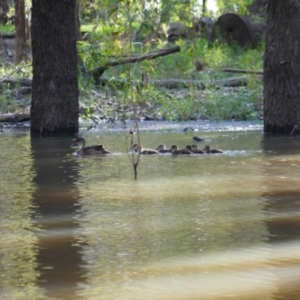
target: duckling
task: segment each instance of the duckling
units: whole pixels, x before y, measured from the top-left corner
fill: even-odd
[[[171,153],[171,149],[167,149],[165,144],[161,144],[154,150],[156,150],[160,153]]]
[[[140,152],[140,154],[147,155],[156,154],[160,153],[158,151],[150,148],[144,148],[139,144],[132,144],[134,145],[130,148],[136,152]]]
[[[85,146],[86,141],[85,140],[84,138],[76,138],[75,142],[71,145],[72,148],[78,146],[76,147],[80,147],[73,153],[76,155],[97,155],[110,154],[111,152],[107,150],[102,146],[104,145],[94,145],[86,147]]]
[[[199,142],[204,141],[204,139],[200,137],[196,136],[194,136],[193,139],[194,141]]]
[[[206,145],[203,149],[204,152],[210,154],[223,153],[223,150],[219,149],[211,149],[209,145]]]
[[[186,149],[178,149],[177,145],[173,145],[171,148],[171,151],[172,155],[187,155],[192,154],[192,152]]]
[[[191,145],[187,145],[186,148],[188,150],[195,154],[203,154],[206,153],[202,150],[197,148],[193,148]]]

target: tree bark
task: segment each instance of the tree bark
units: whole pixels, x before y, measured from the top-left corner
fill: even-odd
[[[17,66],[22,60],[22,59],[26,57],[26,45],[25,14],[25,4],[24,0],[15,0],[16,24],[15,22],[16,32],[16,47],[15,62]]]
[[[283,1],[269,0],[268,9],[268,17],[266,39],[264,69],[264,132],[275,135],[284,134],[288,135],[295,125],[300,125],[300,103],[299,99],[300,91],[300,25],[299,21],[300,17],[300,2],[297,0],[289,0]]]
[[[77,58],[76,43],[78,35],[76,23],[76,1],[72,0],[56,1],[52,1],[32,0],[32,44],[33,66],[32,98],[31,117],[31,135],[72,135],[78,132],[78,118],[79,114],[78,109],[79,105],[78,98],[79,93],[78,89],[77,74]]]

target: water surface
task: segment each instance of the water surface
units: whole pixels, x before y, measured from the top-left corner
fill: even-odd
[[[299,194],[300,138],[269,138],[264,136],[260,130],[220,130],[196,132],[208,140],[198,144],[201,148],[207,144],[225,150],[224,154],[182,156],[162,155],[142,157],[138,167],[138,181],[133,180],[132,158],[128,150],[131,136],[121,130],[106,130],[83,134],[89,144],[102,143],[115,154],[105,157],[77,157],[72,155],[71,138],[41,138],[31,139],[27,133],[0,135],[0,158],[2,170],[0,184],[0,262],[1,278],[0,283],[1,299],[192,299],[299,299],[300,261],[300,209]],[[155,147],[160,143],[177,144],[181,147],[193,143],[192,138],[195,133],[185,133],[176,129],[144,130],[141,134],[141,143],[146,147]]]

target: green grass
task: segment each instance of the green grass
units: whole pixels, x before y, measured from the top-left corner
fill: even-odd
[[[202,118],[217,120],[257,120],[261,118],[262,104],[262,81],[255,75],[247,75],[248,86],[237,88],[208,88],[201,92],[195,87],[191,87],[184,98],[172,90],[159,89],[149,84],[140,89],[134,86],[133,82],[138,82],[145,76],[149,79],[167,79],[171,78],[200,80],[209,86],[216,80],[241,76],[237,74],[223,72],[223,68],[231,68],[253,70],[262,70],[262,56],[264,44],[257,49],[245,49],[235,46],[214,44],[210,45],[204,38],[194,42],[177,42],[182,50],[178,53],[139,63],[114,67],[106,70],[103,77],[122,79],[132,84],[125,90],[117,88],[119,97],[123,106],[129,104],[142,108],[148,105],[153,116],[159,119],[174,120],[186,120]],[[154,49],[148,45],[140,46],[136,44],[133,53],[146,53]],[[194,64],[195,60],[201,60],[205,66],[203,71],[197,72]],[[161,48],[171,46],[163,43],[157,46]],[[91,61],[90,65],[95,65],[100,62]]]
[[[14,112],[18,109],[18,105],[17,101],[13,99],[11,94],[10,89],[11,88],[9,84],[2,84],[0,88],[0,112],[3,113],[10,113]]]
[[[0,32],[3,33],[11,33],[15,32],[15,25],[13,24],[4,24],[6,25],[0,24]]]

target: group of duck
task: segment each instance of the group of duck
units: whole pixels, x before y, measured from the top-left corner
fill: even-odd
[[[222,153],[224,152],[220,149],[214,149],[207,145],[202,149],[199,149],[197,145],[188,145],[184,148],[183,149],[179,149],[177,145],[174,145],[169,148],[168,148],[163,144],[159,145],[156,149],[148,148],[144,148],[140,145],[139,144],[135,144],[132,146],[132,150],[143,155],[150,154],[169,153],[173,155],[180,155],[201,154],[207,154]]]
[[[175,145],[168,148],[163,144],[159,145],[156,149],[142,147],[142,145],[136,143],[131,146],[131,150],[137,153],[137,154],[148,155],[164,153],[169,153],[173,155],[180,155],[203,154],[209,154],[224,153],[221,149],[212,148],[207,144],[203,149],[199,149],[197,145],[193,144],[194,145],[187,145],[186,148],[180,149]],[[84,138],[80,137],[75,139],[75,142],[70,147],[78,147],[74,154],[82,156],[87,155],[104,155],[112,153],[102,145],[98,145],[86,146],[86,142]]]

